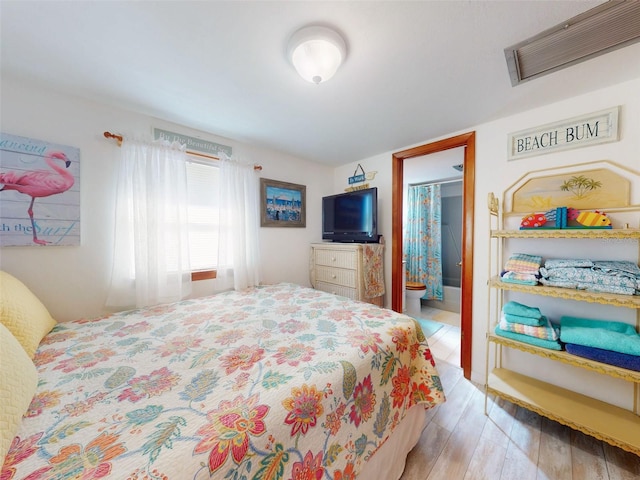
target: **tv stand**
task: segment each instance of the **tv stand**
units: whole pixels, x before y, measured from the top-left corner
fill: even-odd
[[[380,296],[368,297],[365,282],[365,275],[366,265],[374,263],[378,265],[380,277],[384,278],[383,265],[383,247],[381,243],[376,253],[368,252],[377,257],[371,262],[367,262],[365,258],[366,243],[345,243],[333,242],[315,243],[311,245],[310,274],[310,281],[313,288],[353,299],[367,302],[380,306],[384,306],[384,291]]]

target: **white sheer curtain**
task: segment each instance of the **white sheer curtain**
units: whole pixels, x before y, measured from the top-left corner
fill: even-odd
[[[258,285],[260,280],[259,229],[260,222],[259,217],[259,181],[252,165],[247,165],[228,158],[221,159],[219,196],[220,214],[219,251],[216,284],[216,290],[223,290],[232,289],[239,290]]]
[[[160,141],[151,142],[124,138],[122,145],[116,203],[115,245],[113,270],[107,305],[114,307],[139,307],[180,300],[191,292],[191,274],[188,245],[186,155],[183,146]]]

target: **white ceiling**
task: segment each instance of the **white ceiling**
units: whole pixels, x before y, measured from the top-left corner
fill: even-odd
[[[2,75],[44,83],[50,87],[240,141],[332,165],[340,165],[426,141],[500,117],[627,80],[640,77],[640,43],[515,87],[511,87],[503,49],[604,2],[600,1],[375,1],[302,2],[124,1],[0,1]],[[332,80],[318,86],[302,81],[285,56],[287,38],[299,28],[312,23],[333,26],[345,36],[348,49],[347,60]]]

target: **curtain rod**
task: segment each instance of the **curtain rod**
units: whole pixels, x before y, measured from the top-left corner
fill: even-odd
[[[114,139],[118,142],[118,146],[122,146],[123,137],[122,135],[114,134],[105,130],[103,136],[108,139]],[[205,158],[219,160],[219,158],[211,155],[204,154],[197,152],[187,150],[188,154],[197,156]],[[262,166],[260,165],[254,165],[254,170],[262,171]]]
[[[432,185],[441,184],[439,185],[461,182],[463,182],[463,177],[458,177],[460,178],[449,179],[437,180],[420,182],[416,183],[409,183],[408,186],[421,186]]]

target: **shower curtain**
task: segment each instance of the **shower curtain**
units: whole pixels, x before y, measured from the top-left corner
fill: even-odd
[[[439,183],[428,185],[410,186],[408,190],[408,206],[404,245],[404,260],[406,261],[407,281],[419,282],[425,284],[427,288],[423,299],[443,300],[443,290],[441,252],[441,196]]]

